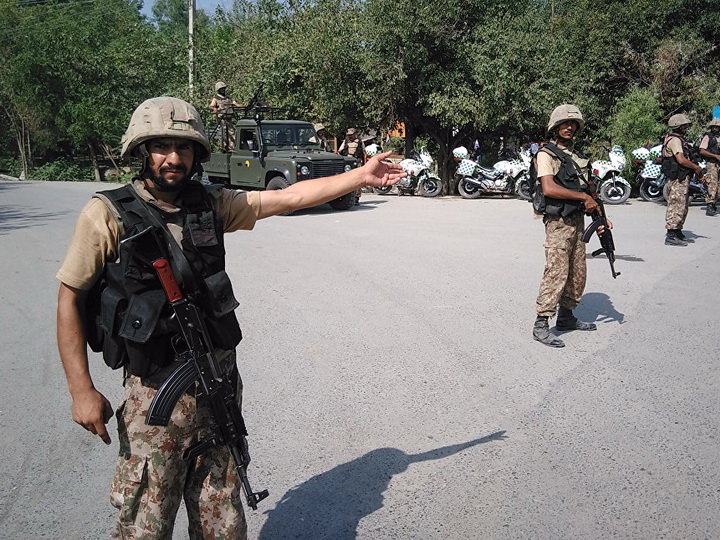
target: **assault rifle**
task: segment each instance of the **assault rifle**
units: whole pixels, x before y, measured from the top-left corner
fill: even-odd
[[[615,257],[615,248],[612,233],[607,224],[607,219],[602,202],[598,198],[597,202],[600,210],[596,210],[591,213],[592,221],[585,229],[582,236],[583,242],[588,243],[593,235],[601,225],[604,227],[603,233],[599,236],[601,247],[590,254],[595,257],[601,253],[605,253],[609,262],[613,278],[616,279],[620,272],[616,272],[614,267]]]
[[[221,371],[201,313],[194,303],[182,294],[155,227],[151,226],[139,233],[122,241],[120,247],[127,247],[133,241],[142,245],[140,250],[127,250],[140,261],[153,266],[181,329],[182,336],[176,335],[172,341],[178,357],[183,361],[159,388],[148,410],[145,424],[167,426],[174,407],[182,395],[194,382],[199,380],[203,393],[209,401],[215,422],[214,433],[204,440],[199,441],[186,450],[183,457],[188,464],[193,464],[198,457],[214,446],[225,445],[231,453],[248,505],[255,511],[258,503],[269,495],[268,491],[253,492],[248,479],[247,470],[250,458],[246,437],[247,431],[236,397],[235,389],[228,376]]]

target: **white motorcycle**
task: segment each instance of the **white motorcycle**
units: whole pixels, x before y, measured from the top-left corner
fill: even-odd
[[[518,154],[519,159],[501,160],[494,164],[493,168],[499,170],[505,174],[513,178],[515,185],[515,192],[520,198],[531,201],[529,172],[532,156],[529,149],[521,149]]]
[[[410,195],[419,194],[425,197],[435,197],[441,194],[442,188],[442,183],[440,179],[431,169],[434,161],[425,147],[419,151],[413,150],[408,157],[400,161],[400,165],[407,174],[407,176],[403,178],[395,185],[399,195]],[[377,193],[386,194],[392,189],[392,186],[374,188]]]
[[[592,173],[599,187],[599,192],[603,201],[608,204],[621,204],[627,201],[630,196],[631,190],[631,186],[629,182],[621,176],[621,172],[624,168],[626,164],[626,158],[622,149],[619,145],[614,145],[609,151],[609,160],[598,160],[592,163]]]
[[[649,202],[654,202],[658,203],[664,200],[663,192],[664,180],[664,176],[661,172],[661,161],[662,143],[649,148],[643,147],[635,149],[631,153],[634,162],[641,165],[642,167],[636,178],[636,183],[639,187],[639,192],[642,199]]]
[[[453,150],[454,159],[458,163],[455,176],[458,181],[458,191],[462,198],[469,199],[476,199],[485,194],[516,195],[516,180],[508,174],[495,168],[484,167],[469,158],[469,152],[463,145]]]

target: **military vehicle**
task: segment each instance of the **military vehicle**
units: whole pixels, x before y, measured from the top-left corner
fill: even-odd
[[[357,166],[356,159],[321,150],[313,124],[296,120],[264,120],[261,113],[256,113],[254,118],[235,118],[232,122],[233,129],[220,129],[210,133],[211,141],[218,138],[224,143],[229,136],[233,144],[220,144],[221,148],[233,148],[224,152],[213,152],[208,162],[203,165],[208,181],[248,190],[283,189],[298,181],[340,174]],[[352,208],[356,202],[356,192],[351,192],[328,203],[335,209],[344,210]]]

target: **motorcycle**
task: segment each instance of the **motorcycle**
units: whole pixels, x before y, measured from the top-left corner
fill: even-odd
[[[707,193],[707,188],[698,178],[697,174],[693,174],[688,185],[688,204],[697,203],[705,204]],[[664,200],[669,200],[669,184],[667,183],[665,175],[662,175],[663,179],[662,184],[662,191]],[[705,174],[707,165],[705,160],[701,160],[696,163],[701,167],[703,174]]]
[[[661,171],[661,161],[662,143],[649,148],[644,146],[636,149],[631,152],[633,162],[643,166],[635,179],[636,184],[639,186],[639,192],[642,199],[649,202],[661,202],[664,200],[663,191],[663,187],[665,183],[665,178]]]
[[[516,188],[515,192],[521,198],[527,200],[531,200],[532,196],[530,192],[530,182],[529,171],[532,158],[529,148],[520,150],[516,158],[508,160],[503,160],[499,161],[493,165],[494,169],[499,170],[505,174],[513,178]]]
[[[419,151],[413,150],[408,157],[400,161],[400,165],[408,175],[395,184],[399,195],[412,195],[419,194],[425,197],[436,197],[442,192],[442,183],[439,177],[434,173],[430,169],[434,161],[425,147]],[[375,192],[381,194],[386,194],[391,191],[392,186],[374,188]]]
[[[515,178],[509,174],[495,168],[484,167],[469,158],[469,154],[466,148],[462,146],[453,150],[454,159],[458,163],[455,176],[458,182],[458,191],[462,198],[469,199],[476,199],[484,194],[517,195],[517,188]]]
[[[620,175],[626,164],[626,158],[622,149],[619,145],[614,145],[608,152],[609,160],[597,160],[592,163],[592,173],[596,180],[596,184],[599,185],[599,192],[603,201],[608,204],[622,204],[630,197],[631,189],[630,183]]]

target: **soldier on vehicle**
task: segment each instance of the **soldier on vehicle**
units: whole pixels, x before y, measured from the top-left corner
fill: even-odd
[[[685,246],[695,241],[685,236],[682,231],[687,214],[689,205],[688,192],[690,179],[693,173],[697,174],[699,179],[704,182],[702,171],[699,165],[692,160],[692,149],[684,137],[691,124],[690,119],[684,114],[675,114],[670,117],[668,124],[671,132],[665,137],[662,150],[662,171],[668,179],[669,193],[666,211],[666,231],[665,244],[675,246]]]
[[[706,215],[710,216],[714,216],[719,212],[716,205],[719,197],[718,174],[718,167],[720,163],[720,118],[713,118],[708,125],[709,131],[704,134],[699,146],[699,153],[706,159],[707,167],[706,181],[707,179]]]
[[[60,282],[57,315],[58,346],[72,400],[72,419],[109,445],[111,441],[105,425],[113,414],[111,403],[94,386],[88,365],[87,342],[99,334],[104,338],[102,351],[106,363],[113,368],[123,367],[124,400],[116,412],[120,450],[110,501],[120,511],[114,538],[170,539],[179,505],[184,500],[188,513],[190,538],[246,538],[246,526],[236,469],[226,446],[213,446],[188,467],[182,453],[192,443],[204,437],[212,418],[207,399],[195,384],[178,400],[167,427],[144,425],[149,405],[166,376],[176,367],[177,328],[156,274],[141,270],[138,262],[150,256],[134,233],[152,227],[161,231],[171,255],[171,264],[180,270],[185,295],[205,300],[197,303],[211,336],[220,368],[236,383],[238,402],[242,387],[236,365],[235,347],[242,337],[233,310],[237,306],[225,270],[224,232],[253,229],[257,220],[289,211],[322,204],[360,187],[392,185],[405,175],[399,166],[383,161],[388,153],[373,157],[366,165],[335,176],[303,181],[281,190],[243,192],[203,184],[193,179],[210,155],[210,145],[196,109],[178,98],[162,97],[147,100],[135,110],[123,139],[122,157],[137,156],[143,165],[129,186],[96,194],[81,212],[65,259],[57,275]],[[82,315],[92,299],[99,301],[101,326]],[[108,284],[95,299],[98,282]]]
[[[233,123],[234,113],[234,107],[243,107],[227,94],[227,86],[224,82],[218,81],[215,85],[215,95],[212,99],[209,106],[210,110],[216,114],[221,131],[224,151],[233,151],[235,144],[235,131]]]
[[[573,147],[573,137],[584,128],[584,119],[579,109],[575,105],[563,104],[552,111],[547,127],[547,133],[551,140],[538,151],[535,161],[537,183],[533,203],[536,216],[542,217],[545,227],[546,237],[544,242],[546,263],[536,302],[537,317],[533,329],[533,339],[552,347],[564,347],[564,342],[549,331],[549,319],[558,311],[556,328],[561,331],[579,330],[588,331],[596,330],[596,324],[579,321],[573,314],[573,310],[580,302],[586,284],[586,251],[582,236],[584,229],[584,214],[601,209],[593,197],[587,174],[588,159],[576,152]],[[597,232],[602,234],[602,226]],[[610,220],[607,227],[612,228]]]

